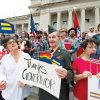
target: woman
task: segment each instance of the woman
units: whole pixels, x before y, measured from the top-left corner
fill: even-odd
[[[90,56],[91,54],[96,52],[98,44],[94,39],[88,39],[84,41],[82,47],[83,45],[84,50],[83,54],[74,61],[72,65],[74,73],[75,73],[74,80],[75,78],[76,84],[74,90],[74,96],[79,100],[88,100],[87,95],[88,95],[88,91],[87,88],[88,90],[87,81],[88,77],[92,77],[92,75],[98,75],[96,76],[100,78],[100,67],[97,66],[97,64],[91,62]]]
[[[26,97],[29,95],[30,91],[30,87],[26,85],[22,82],[20,80],[18,76],[19,76],[19,70],[23,67],[27,66],[28,63],[27,62],[25,59],[26,57],[26,59],[30,59],[30,56],[27,54],[23,52],[19,49],[18,41],[16,39],[9,37],[10,38],[6,38],[4,42],[4,46],[9,52],[9,54],[7,54],[4,56],[3,57],[1,61],[0,72],[0,90],[2,90],[2,95],[5,100],[26,100]]]
[[[97,28],[98,31],[96,35],[93,36],[93,38],[97,40],[99,43],[99,45],[97,49],[96,53],[91,55],[92,58],[99,59],[100,61],[100,23]]]

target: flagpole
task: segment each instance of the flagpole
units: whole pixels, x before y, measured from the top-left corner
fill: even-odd
[[[77,38],[81,37],[80,27],[78,18],[76,10],[76,7],[74,7],[74,16],[73,17],[74,21],[73,24],[74,22],[74,27],[76,30],[76,36]]]
[[[32,14],[29,15],[28,26],[28,32],[30,35],[30,19],[31,21],[30,15]]]

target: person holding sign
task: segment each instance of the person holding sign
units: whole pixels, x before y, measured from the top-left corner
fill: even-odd
[[[74,61],[72,65],[75,75],[74,78],[76,82],[76,84],[74,88],[74,95],[77,100],[88,100],[88,83],[87,85],[88,77],[90,77],[91,79],[92,75],[97,75],[98,78],[100,78],[100,65],[98,68],[97,64],[96,64],[92,62],[91,61],[90,55],[96,52],[98,44],[98,42],[96,40],[92,39],[88,39],[84,41],[82,46],[84,50],[83,54]]]
[[[18,77],[19,75],[19,71],[21,67],[29,66],[28,65],[28,64],[26,60],[24,59],[30,59],[30,56],[27,54],[23,52],[19,49],[18,41],[15,39],[11,37],[7,38],[5,38],[4,42],[4,46],[9,52],[9,54],[7,54],[4,56],[3,57],[1,61],[0,72],[0,90],[2,90],[2,95],[5,100],[26,100],[26,97],[29,95],[30,91],[30,87],[26,85],[22,82],[20,80]]]
[[[1,60],[3,56],[7,53],[3,46],[0,46],[0,62],[1,64]],[[1,92],[0,90],[0,100],[4,100],[2,97]],[[3,42],[3,39],[2,40]]]
[[[56,70],[58,77],[62,78],[61,79],[61,86],[59,99],[55,97],[47,92],[41,89],[39,89],[39,100],[69,100],[69,83],[73,80],[73,76],[74,74],[72,70],[71,65],[67,51],[59,47],[59,32],[55,31],[57,30],[51,30],[53,31],[49,32],[48,38],[50,47],[50,49],[52,57],[55,57],[62,61],[64,64],[62,67],[60,65]]]

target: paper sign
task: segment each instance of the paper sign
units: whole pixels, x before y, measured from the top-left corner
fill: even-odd
[[[93,78],[88,78],[88,100],[100,100],[100,78],[97,78],[94,74],[94,76],[91,77]]]
[[[28,67],[26,68],[21,69],[20,72],[20,80],[24,82],[24,83],[29,85],[31,86],[35,86],[43,89],[56,97],[59,98],[60,91],[61,79],[58,77],[56,72],[55,69],[56,68],[61,67],[59,66],[50,64],[40,61],[39,61],[35,59],[30,59],[32,60],[27,60],[28,62]]]

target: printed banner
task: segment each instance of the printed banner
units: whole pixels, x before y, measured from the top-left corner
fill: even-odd
[[[0,33],[4,33],[13,34],[15,33],[14,25],[9,22],[6,21],[2,19],[0,19]]]
[[[55,72],[55,68],[62,67],[60,66],[50,64],[40,61],[39,61],[35,59],[26,59],[28,63],[28,67],[26,69],[26,67],[22,69],[20,69],[20,80],[26,84],[30,85],[31,86],[35,86],[45,90],[46,91],[58,98],[59,98],[60,90],[61,80],[57,75],[56,70]]]
[[[95,75],[93,76],[91,77],[93,78],[88,78],[88,100],[100,100],[100,78],[98,79]]]

